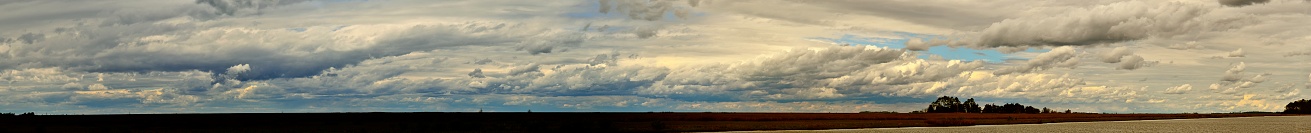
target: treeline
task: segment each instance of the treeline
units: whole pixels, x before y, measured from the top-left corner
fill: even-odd
[[[973,98],[968,99],[964,102],[960,102],[959,98],[947,96],[942,96],[933,102],[922,112],[933,113],[1036,113],[1072,113],[1071,110],[1059,111],[1054,110],[1044,107],[1040,109],[1031,106],[1027,106],[1017,103],[1009,103],[1001,105],[987,104],[980,107]]]
[[[18,114],[10,113],[0,113],[0,117],[4,117],[21,116],[35,116],[35,113],[33,112],[29,112],[25,113]]]
[[[1286,106],[1286,110],[1281,113],[1292,114],[1311,114],[1311,100],[1303,99],[1288,103]]]

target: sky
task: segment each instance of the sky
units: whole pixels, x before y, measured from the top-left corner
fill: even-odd
[[[938,96],[974,98],[981,104],[1021,103],[1027,105],[1080,112],[1133,113],[1170,113],[1258,111],[1282,111],[1285,103],[1309,97],[1301,92],[1311,87],[1311,0],[1085,0],[1073,1],[995,0],[828,0],[816,1],[614,0],[540,1],[509,0],[226,0],[4,0],[0,6],[0,56],[0,112],[39,112],[53,114],[308,112],[426,112],[430,111],[573,112],[802,112],[916,111],[924,108]]]

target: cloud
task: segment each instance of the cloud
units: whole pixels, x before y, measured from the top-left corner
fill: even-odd
[[[1101,59],[1102,62],[1109,63],[1119,63],[1121,60],[1123,56],[1128,56],[1133,54],[1131,50],[1130,52],[1127,47],[1117,47],[1111,51],[1106,53],[1102,54]]]
[[[1222,77],[1221,81],[1238,81],[1242,79],[1242,72],[1246,70],[1246,66],[1244,62],[1239,62],[1238,64],[1234,66],[1227,70],[1226,71]]]
[[[471,77],[478,78],[483,78],[487,77],[485,76],[484,75],[481,68],[476,68],[478,69],[475,69],[471,72],[467,74]]]
[[[63,88],[66,90],[85,90],[84,87],[86,87],[82,85],[75,82],[72,82],[65,84],[60,87]]]
[[[304,2],[310,0],[196,0],[196,3],[208,5],[219,11],[217,13],[221,15],[235,15],[239,12],[251,12],[258,13],[262,9],[275,7],[279,6],[299,3]]]
[[[1130,55],[1128,56],[1123,56],[1122,61],[1124,62],[1120,62],[1118,69],[1134,70],[1145,66],[1148,65],[1141,56],[1135,55]]]
[[[250,70],[252,68],[248,65],[250,64],[240,64],[228,68],[226,72],[224,73],[235,75],[235,74],[239,74]]]
[[[1169,45],[1168,48],[1173,49],[1181,50],[1185,50],[1192,49],[1201,48],[1201,46],[1195,41],[1190,41],[1186,43],[1177,43]]]
[[[154,32],[125,32],[142,34],[133,36],[110,36],[111,32],[80,34],[65,34],[53,37],[74,42],[48,41],[26,47],[14,47],[13,51],[31,51],[15,54],[30,54],[35,55],[6,59],[5,63],[0,63],[0,68],[43,67],[59,67],[96,72],[182,71],[188,70],[225,71],[231,66],[242,64],[254,66],[258,69],[239,69],[245,71],[239,80],[255,80],[276,78],[309,76],[331,67],[340,67],[376,57],[395,56],[413,52],[476,45],[514,45],[521,38],[545,34],[516,33],[517,29],[526,27],[502,23],[466,23],[445,25],[356,25],[330,31],[332,27],[316,27],[304,33],[279,29],[249,29],[243,28],[229,29],[219,28],[200,30],[193,34],[176,34],[148,35]],[[557,47],[556,44],[566,45],[582,41],[578,39],[565,39],[561,41],[554,40],[540,41],[524,41],[525,45]],[[96,42],[82,38],[121,40],[138,45],[111,47],[100,47],[110,42]],[[33,50],[68,46],[74,53],[62,54]],[[359,33],[368,34],[391,34],[384,37],[369,39],[348,37]],[[275,39],[288,36],[304,36],[306,39]],[[282,45],[262,45],[267,43],[273,43]],[[61,56],[70,56],[70,58],[53,58]],[[380,29],[382,33],[370,33]]]
[[[0,16],[0,82],[0,99],[6,107],[45,112],[107,112],[344,111],[472,111],[481,106],[489,110],[522,111],[831,111],[890,110],[909,111],[923,107],[922,98],[946,95],[1000,100],[986,102],[1019,102],[1056,107],[1072,105],[1082,111],[1155,112],[1211,110],[1247,111],[1272,107],[1282,99],[1302,96],[1295,87],[1304,65],[1294,58],[1195,58],[1199,55],[1225,57],[1234,50],[1261,52],[1238,54],[1247,57],[1265,57],[1271,54],[1293,57],[1307,47],[1293,44],[1307,41],[1305,1],[1287,1],[1226,7],[1209,1],[889,1],[665,1],[625,0],[525,2],[509,0],[452,1],[265,1],[231,0],[167,1],[144,0],[127,2],[57,1],[0,2],[0,9],[19,9]],[[905,38],[907,34],[949,34],[933,39],[910,39],[903,49],[835,46],[827,42],[814,42],[814,38],[836,35],[871,36],[877,38]],[[998,51],[1005,62],[961,61],[949,54],[919,52],[940,45]],[[1192,84],[1211,84],[1212,93],[1190,93]],[[1148,71],[1126,71],[1150,66],[1161,68]],[[1215,70],[1230,69],[1217,78]],[[1157,61],[1170,61],[1167,65],[1155,66]]]
[[[92,84],[86,87],[89,90],[94,91],[105,90],[109,90],[110,88],[102,84]]]
[[[905,47],[907,50],[918,51],[922,51],[926,50],[930,47],[932,47],[928,43],[923,41],[922,39],[915,38],[911,38],[907,40],[907,42],[903,45],[907,46]]]
[[[632,19],[652,21],[660,20],[665,17],[665,14],[672,14],[679,18],[686,18],[688,10],[687,7],[680,6],[676,6],[673,1],[657,1],[635,0],[599,0],[600,6],[599,12],[604,13],[608,13],[612,10],[627,16]],[[694,5],[698,2],[688,2],[689,6]]]
[[[1240,47],[1239,49],[1232,51],[1228,53],[1228,57],[1245,57],[1245,53]]]
[[[1271,1],[1269,0],[1216,0],[1221,4],[1227,6],[1235,6],[1235,7],[1239,6],[1243,6],[1255,4],[1265,3]]]
[[[1077,66],[1079,61],[1077,54],[1073,47],[1067,46],[1061,46],[1053,49],[1045,53],[1040,54],[1036,57],[1028,60],[1025,65],[999,69],[994,73],[999,74],[1024,73],[1044,70],[1056,67],[1073,68]]]
[[[1215,13],[1214,8],[1203,5],[1175,2],[1163,4],[1151,4],[1140,1],[1129,1],[1072,10],[1063,14],[1057,15],[1009,19],[997,22],[978,32],[977,37],[966,37],[968,43],[978,47],[998,47],[1009,46],[1014,47],[1037,46],[1080,46],[1118,42],[1142,39],[1155,36],[1169,36],[1199,32],[1224,30],[1244,26],[1247,22],[1241,17],[1232,16],[1221,13]],[[1046,27],[1064,27],[1059,29],[1051,29]]]
[[[1192,90],[1192,86],[1189,84],[1184,84],[1179,86],[1167,88],[1164,94],[1184,94]]]

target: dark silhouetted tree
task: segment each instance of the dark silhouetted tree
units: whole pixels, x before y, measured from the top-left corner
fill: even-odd
[[[988,104],[984,105],[982,108],[977,104],[973,98],[968,99],[962,103],[957,97],[942,96],[930,104],[924,111],[928,113],[954,113],[958,112],[975,113],[1054,113],[1059,113],[1058,111],[1043,107],[1040,109],[1030,106],[1026,106],[1018,103],[1007,103],[1002,105]]]
[[[947,113],[960,112],[964,112],[961,103],[958,98],[954,97],[946,96],[942,96],[932,103],[929,106],[926,110],[926,112],[931,113]]]
[[[963,104],[964,108],[965,108],[965,112],[972,113],[981,113],[982,109],[979,106],[974,100],[973,98],[969,98],[971,99],[967,99]]]
[[[1286,105],[1286,109],[1282,112],[1284,113],[1289,114],[1311,114],[1311,100],[1303,99],[1302,99],[1290,103]]]

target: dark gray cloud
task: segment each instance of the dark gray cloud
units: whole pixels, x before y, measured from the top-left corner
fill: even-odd
[[[1219,3],[1223,5],[1230,6],[1243,6],[1255,4],[1265,3],[1271,1],[1269,0],[1218,0]]]
[[[632,19],[651,21],[654,21],[664,19],[666,14],[672,14],[679,18],[685,18],[690,11],[685,6],[675,5],[675,1],[669,0],[655,0],[651,1],[647,0],[599,0],[600,9],[599,10],[600,13],[610,13],[612,10],[627,16]],[[683,3],[685,4],[689,4],[689,6],[695,6],[698,2]]]
[[[234,39],[262,40],[285,34],[302,34],[298,33],[255,32],[230,32],[223,30],[214,30],[216,34],[182,34],[179,39],[169,42],[125,40],[159,34],[168,34],[175,31],[188,30],[193,27],[168,26],[145,24],[138,24],[100,28],[79,29],[78,34],[64,34],[58,36],[61,41],[36,42],[34,38],[42,36],[36,34],[23,36],[24,40],[34,40],[34,44],[14,49],[20,55],[32,55],[19,58],[0,59],[0,68],[9,69],[36,67],[59,67],[96,72],[133,72],[198,70],[220,73],[227,71],[229,67],[240,64],[249,64],[250,69],[236,80],[252,80],[291,77],[301,77],[319,74],[323,70],[334,67],[338,68],[375,58],[400,55],[418,51],[426,51],[444,48],[471,46],[512,45],[529,41],[521,41],[527,34],[511,34],[521,27],[495,23],[467,23],[468,24],[420,26],[404,29],[395,36],[380,37],[375,44],[368,44],[361,48],[345,50],[320,50],[331,47],[331,41],[281,40],[248,42],[225,40],[210,40],[215,36],[223,36]],[[577,37],[554,37],[558,39],[535,42],[526,45],[554,47],[576,45],[584,40]],[[177,43],[209,48],[201,49],[173,46]],[[63,49],[59,51],[44,51],[38,49]],[[230,43],[207,43],[202,41],[232,42]],[[119,35],[124,32],[139,34]]]
[[[36,34],[32,33],[28,33],[22,35],[17,38],[18,41],[23,43],[30,44],[34,43],[41,40],[45,39],[45,38],[44,34],[40,34],[38,33]]]
[[[994,23],[981,31],[977,37],[965,37],[972,40],[965,42],[976,47],[994,48],[1008,46],[1015,47],[1038,46],[1080,46],[1102,44],[1144,39],[1149,37],[1169,36],[1183,34],[1231,29],[1249,25],[1257,22],[1247,16],[1216,13],[1214,8],[1196,4],[1181,3],[1151,4],[1141,1],[1130,1],[1073,10],[1060,15],[1056,15],[1049,17],[1030,17],[1009,19]],[[1054,29],[1049,27],[1062,27]]]
[[[257,12],[261,9],[293,4],[304,2],[309,0],[196,0],[196,3],[208,5],[215,8],[218,12],[217,13],[221,15],[234,15],[240,12],[246,11],[253,12]]]

